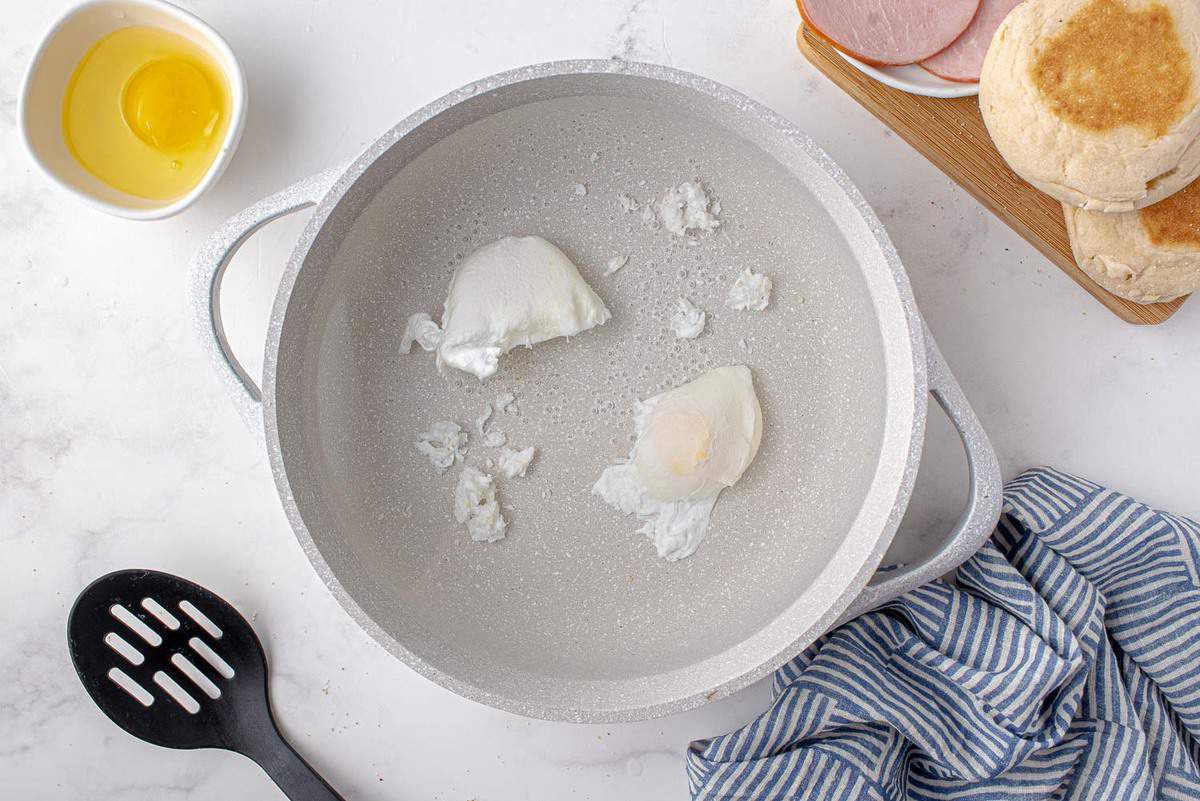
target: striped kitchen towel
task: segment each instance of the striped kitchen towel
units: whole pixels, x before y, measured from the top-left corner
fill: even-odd
[[[1155,510],[1115,492],[1052,469],[1028,471],[1006,487],[1003,519],[989,543],[957,572],[958,587],[933,583],[827,634],[775,675],[775,701],[766,713],[738,732],[692,744],[686,760],[693,799],[837,799],[1002,801],[1040,799],[1103,801],[1200,798],[1200,528],[1192,521]]]

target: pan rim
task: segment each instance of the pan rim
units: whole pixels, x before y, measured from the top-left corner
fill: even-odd
[[[272,310],[265,347],[263,374],[263,424],[271,466],[284,511],[307,558],[340,605],[374,641],[414,671],[463,697],[519,715],[553,721],[607,723],[639,721],[682,712],[743,689],[788,662],[834,623],[868,582],[895,535],[911,495],[922,447],[926,412],[927,372],[925,339],[909,280],[897,253],[881,222],[846,173],[801,129],[757,101],[712,80],[667,66],[615,60],[555,61],[513,69],[467,85],[415,111],[371,144],[343,170],[316,206],[287,263]],[[836,193],[854,209],[852,224],[863,223],[889,274],[882,288],[895,291],[907,336],[905,341],[889,342],[876,290],[871,293],[885,348],[908,347],[900,356],[911,356],[912,395],[896,399],[911,406],[910,414],[900,421],[889,390],[887,420],[875,472],[857,517],[840,546],[813,583],[819,583],[836,567],[836,595],[821,614],[770,658],[735,674],[716,686],[649,703],[594,707],[571,707],[509,697],[451,675],[417,655],[377,624],[342,584],[314,541],[292,492],[279,431],[276,378],[280,345],[291,297],[309,251],[342,198],[383,154],[417,127],[468,100],[514,84],[548,78],[591,74],[620,74],[657,81],[695,91],[764,122],[806,156],[836,185]],[[881,526],[862,535],[865,554],[852,554],[861,563],[853,572],[846,569],[852,558],[844,552],[861,528],[864,509],[884,518]],[[894,381],[894,364],[886,365],[885,378]],[[786,618],[796,609],[793,603],[776,620]],[[871,279],[863,259],[858,260],[865,279]],[[879,487],[886,466],[888,487]],[[899,333],[899,319],[891,321]],[[907,443],[890,441],[907,437]]]

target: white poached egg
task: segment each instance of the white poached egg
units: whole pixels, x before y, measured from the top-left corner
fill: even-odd
[[[674,561],[691,555],[703,540],[718,494],[736,483],[755,457],[762,438],[762,416],[749,368],[738,365],[716,368],[683,385],[638,403],[635,413],[636,442],[629,458],[605,469],[592,491],[624,514],[635,514],[644,521],[640,530],[653,540],[660,557]]]
[[[581,276],[575,264],[555,245],[538,236],[506,236],[471,253],[457,268],[450,282],[442,319],[442,335],[437,347],[437,362],[485,379],[497,371],[500,356],[518,346],[526,346],[563,336],[572,336],[609,321],[611,314],[604,303]]]

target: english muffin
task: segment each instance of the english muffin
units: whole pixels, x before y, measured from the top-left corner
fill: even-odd
[[[1139,210],[1121,213],[1101,213],[1063,205],[1075,260],[1085,272],[1112,293],[1140,303],[1167,301],[1200,289],[1200,179],[1164,200]]]
[[[981,75],[979,99],[983,117],[996,147],[1015,172],[1035,186],[1071,206],[1110,212],[1128,211],[1150,205],[1191,183],[1200,173],[1200,6],[1193,0],[1027,0],[1006,17],[990,44]]]

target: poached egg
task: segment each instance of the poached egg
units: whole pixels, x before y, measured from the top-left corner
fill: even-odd
[[[687,383],[638,403],[635,409],[636,441],[629,458],[604,469],[592,492],[623,513],[637,515],[643,522],[640,531],[653,540],[659,556],[672,561],[691,556],[704,538],[717,497],[724,488],[734,485],[752,462],[761,443],[762,417],[750,370],[742,365],[718,367]]]
[[[562,336],[573,336],[608,321],[612,316],[604,303],[581,276],[575,264],[555,245],[538,236],[506,236],[471,253],[457,268],[451,280],[442,318],[442,336],[437,348],[437,362],[485,379],[497,372],[499,357],[520,345],[529,346]]]

